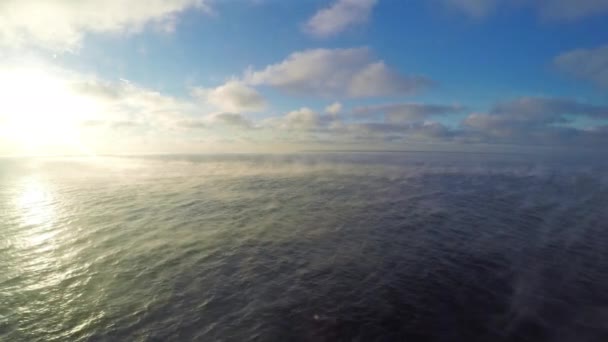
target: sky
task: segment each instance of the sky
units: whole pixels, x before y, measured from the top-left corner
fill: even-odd
[[[245,152],[282,152],[319,150],[582,151],[603,151],[608,145],[608,0],[101,0],[1,0],[0,13],[0,155],[71,155]]]

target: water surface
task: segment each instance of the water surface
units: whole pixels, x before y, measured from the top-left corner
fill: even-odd
[[[0,341],[13,341],[527,341],[608,341],[608,168],[597,161],[545,159],[514,155],[430,154],[314,154],[278,156],[252,155],[106,158],[4,159],[0,163]]]

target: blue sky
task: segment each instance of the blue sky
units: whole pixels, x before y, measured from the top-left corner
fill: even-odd
[[[0,106],[0,154],[37,153],[138,153],[232,151],[275,151],[309,149],[456,149],[469,150],[535,147],[596,149],[607,145],[608,131],[608,0],[320,0],[298,1],[260,0],[153,0],[146,2],[83,0],[76,5],[68,0],[8,0],[0,4],[0,73],[0,89],[11,99],[30,99],[39,105],[14,101]]]

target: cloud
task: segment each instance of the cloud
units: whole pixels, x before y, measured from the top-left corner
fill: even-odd
[[[124,80],[113,82],[102,80],[93,75],[79,73],[41,64],[27,67],[10,65],[0,68],[0,91],[6,96],[0,104],[0,117],[7,116],[13,120],[26,121],[30,118],[49,120],[61,120],[68,124],[90,121],[121,122],[150,122],[167,119],[179,113],[192,111],[191,103]]]
[[[239,113],[226,113],[220,112],[218,113],[213,113],[202,117],[192,116],[184,116],[182,119],[175,121],[174,126],[185,130],[206,130],[204,129],[213,130],[219,127],[226,127],[245,131],[258,128],[256,123]]]
[[[441,138],[446,138],[451,135],[449,128],[439,122],[429,121],[424,122],[410,123],[395,123],[377,122],[355,123],[345,126],[347,131],[361,134],[362,133],[369,135],[380,135],[389,134],[392,140],[399,135],[402,138],[414,137]]]
[[[207,106],[211,103],[222,109],[237,109],[241,111],[259,108],[260,102],[255,91],[237,82],[231,81],[219,87],[210,89],[196,88],[192,92],[192,98],[182,99],[163,94],[154,90],[139,86],[131,82],[124,80],[117,82],[104,81],[93,78],[86,78],[70,81],[71,87],[79,96],[94,98],[99,108],[97,116],[84,122],[82,126],[94,128],[123,128],[139,126],[154,130],[158,132],[175,129],[204,129],[216,126],[227,126],[235,128],[246,129],[254,128],[256,124],[238,112],[217,112],[206,115],[201,114],[212,110]]]
[[[286,114],[282,121],[283,121],[283,127],[290,130],[310,130],[318,127],[321,123],[321,119],[319,114],[309,108],[304,107],[298,110],[292,111]]]
[[[424,140],[430,140],[434,139],[445,140],[450,139],[453,134],[452,130],[443,124],[427,119],[430,114],[447,114],[453,111],[461,111],[462,107],[454,106],[411,104],[400,104],[396,105],[390,104],[355,108],[349,117],[340,117],[326,109],[326,114],[322,114],[310,108],[305,107],[289,112],[283,116],[265,120],[263,127],[270,128],[276,132],[281,131],[292,132],[294,137],[302,138],[301,133],[309,133],[308,138],[322,139],[327,142],[364,141],[394,141],[411,139]],[[404,121],[400,120],[389,120],[365,115],[384,110],[406,110],[417,111],[426,115],[416,116],[415,120]],[[369,120],[360,121],[361,117]]]
[[[122,120],[124,121],[116,121],[111,123],[112,128],[119,129],[126,129],[138,127],[142,124],[141,123],[136,121],[126,120]]]
[[[239,128],[250,128],[254,127],[253,123],[242,115],[237,113],[216,113],[211,115],[206,119],[213,124],[217,124]]]
[[[367,106],[357,107],[353,109],[352,115],[357,118],[384,117],[384,122],[395,123],[401,123],[421,121],[428,119],[430,116],[439,115],[443,115],[460,112],[464,110],[464,107],[459,105],[437,105],[429,104],[407,103],[396,103],[394,104],[386,104]]]
[[[337,0],[332,5],[317,12],[304,26],[304,31],[316,37],[328,37],[336,35],[350,28],[363,24],[368,21],[372,11],[378,0]]]
[[[132,153],[136,151],[159,152],[171,144],[191,143],[191,134],[183,129],[184,121],[197,119],[204,108],[192,99],[175,97],[125,80],[111,81],[100,79],[95,76],[42,64],[26,66],[8,65],[0,66],[0,92],[5,95],[0,104],[0,139],[8,141],[10,153],[17,154],[114,153]]]
[[[601,124],[602,120],[608,119],[608,106],[589,104],[566,98],[522,97],[517,99],[495,103],[487,113],[471,113],[456,126],[450,126],[434,120],[465,111],[467,107],[460,105],[405,103],[385,104],[355,107],[346,118],[339,119],[320,115],[312,110],[305,108],[287,114],[276,128],[312,132],[323,134],[323,138],[335,141],[407,143],[409,141],[424,141],[429,143],[502,144],[562,146],[598,146],[608,142],[608,130]],[[574,125],[578,118],[587,118],[592,120],[587,128]]]
[[[564,115],[571,115],[584,116],[594,118],[608,118],[608,106],[604,106],[582,103],[572,99],[564,98],[528,97],[523,97],[512,101],[502,102],[495,105],[492,110],[492,114],[503,115],[507,115],[515,119],[532,120],[550,123],[562,121]]]
[[[593,127],[586,129],[577,128],[570,125],[575,117],[585,117],[595,119],[608,119],[608,106],[602,106],[583,103],[570,99],[525,97],[511,101],[496,104],[488,113],[473,113],[463,120],[461,124],[463,131],[459,134],[467,140],[480,141],[498,143],[535,144],[550,144],[563,145],[568,143],[587,144],[591,141],[596,141],[597,137],[602,137],[602,133],[597,133]],[[608,135],[604,137],[608,142]],[[591,134],[594,138],[590,139]]]
[[[560,70],[575,77],[593,82],[603,87],[608,87],[608,44],[594,49],[579,49],[563,53],[554,59],[554,65]]]
[[[80,115],[84,118],[83,127],[104,129],[131,128],[137,127],[148,130],[162,131],[177,128],[195,127],[193,118],[206,109],[201,105],[190,99],[177,98],[126,80],[121,80],[113,82],[84,75],[72,75],[69,79],[70,88],[73,94],[70,102],[79,103],[84,102],[92,104],[82,108]]]
[[[462,144],[503,144],[559,146],[588,146],[599,149],[608,144],[608,105],[588,103],[568,98],[536,97],[522,97],[496,103],[485,112],[471,113],[459,123],[454,121],[456,115],[463,113],[468,107],[456,104],[435,104],[402,102],[377,104],[344,109],[341,102],[334,102],[323,109],[305,106],[273,118],[259,118],[247,117],[242,113],[213,110],[207,101],[209,94],[218,89],[232,89],[227,84],[204,90],[204,102],[193,92],[192,97],[176,97],[124,80],[112,81],[102,80],[93,76],[71,72],[57,73],[49,71],[39,73],[28,69],[0,68],[0,90],[9,95],[0,103],[0,139],[20,138],[25,131],[31,134],[48,131],[48,127],[65,128],[75,127],[78,134],[73,135],[94,151],[119,151],[126,146],[143,151],[162,150],[167,146],[188,146],[188,151],[205,150],[205,143],[237,138],[244,145],[232,148],[248,148],[250,144],[264,143],[284,146],[291,144],[350,144],[356,148],[364,146],[389,146],[396,148],[412,142]],[[251,86],[234,81],[238,88]],[[251,101],[236,101],[241,104]]]
[[[235,113],[248,112],[257,112],[266,108],[266,100],[253,88],[246,85],[241,82],[232,80],[216,88],[209,89],[203,88],[194,88],[192,91],[193,96],[207,102],[222,111]]]
[[[286,131],[293,133],[297,132],[304,133],[325,133],[325,134],[337,132],[345,125],[342,121],[337,112],[327,112],[324,114],[307,107],[303,107],[299,109],[291,111],[280,117],[273,117],[265,119],[261,122],[261,127],[265,128],[269,128],[275,131],[279,130]]]
[[[108,82],[104,82],[96,80],[87,80],[85,81],[77,82],[72,84],[72,86],[75,91],[84,95],[103,98],[110,100],[117,100],[121,95],[120,88],[113,84]]]
[[[128,129],[142,127],[146,125],[142,122],[135,121],[129,120],[118,121],[102,120],[86,120],[79,123],[82,128],[95,128],[118,129]]]
[[[608,0],[522,0],[518,1],[502,0],[440,0],[445,4],[462,12],[470,16],[479,18],[484,17],[490,14],[500,6],[519,6],[530,7],[536,9],[542,18],[550,20],[572,21],[581,19],[590,16],[599,15],[608,11]]]
[[[310,131],[319,129],[323,121],[320,114],[313,110],[307,107],[303,107],[299,109],[289,112],[282,117],[269,118],[264,121],[265,126],[290,131]]]
[[[527,124],[521,121],[512,121],[485,114],[471,114],[463,123],[462,129],[456,132],[458,141],[470,143],[511,144],[528,146],[579,147],[595,147],[602,146],[608,143],[608,130],[604,129],[599,126],[595,126],[586,128],[579,128],[567,126],[541,125],[537,123]]]
[[[386,96],[409,95],[428,87],[434,83],[427,78],[420,76],[410,76],[404,75],[390,68],[382,61],[374,60],[368,48],[350,48],[348,49],[315,49],[292,53],[282,62],[268,66],[261,70],[251,70],[246,73],[245,82],[252,85],[268,85],[295,94],[360,98]]]
[[[158,117],[164,115],[170,116],[177,113],[181,113],[190,111],[195,107],[190,103],[161,93],[155,90],[140,86],[126,80],[122,80],[114,83],[94,79],[81,82],[74,82],[73,86],[81,95],[97,97],[95,98],[106,106],[110,113],[121,113],[146,118]]]
[[[200,119],[183,119],[175,122],[175,126],[180,128],[191,129],[204,129],[209,127],[208,123],[204,120]]]
[[[608,106],[601,106],[582,103],[570,99],[554,98],[524,97],[514,100],[496,104],[487,114],[475,113],[468,116],[463,122],[464,127],[475,129],[499,136],[508,136],[514,134],[529,133],[545,129],[556,124],[565,124],[570,123],[573,117],[586,117],[598,119],[608,118]]]
[[[335,102],[325,108],[325,112],[328,114],[333,115],[337,115],[341,112],[343,107],[341,103],[339,102]]]
[[[78,49],[85,35],[89,33],[104,33],[121,34],[141,31],[146,25],[151,24],[166,32],[174,29],[177,15],[188,9],[193,8],[205,11],[210,11],[207,0],[157,0],[135,1],[112,0],[4,0],[0,2],[0,45],[18,47],[26,45],[38,46],[54,50],[64,51]]]

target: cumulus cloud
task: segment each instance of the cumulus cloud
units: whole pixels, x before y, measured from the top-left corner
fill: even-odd
[[[492,114],[504,115],[508,115],[514,118],[518,118],[526,120],[538,120],[544,122],[553,122],[560,121],[564,115],[569,115],[585,116],[593,118],[608,118],[608,106],[596,105],[584,103],[571,99],[565,98],[529,97],[523,97],[512,101],[503,102],[496,104],[492,110]]]
[[[287,113],[281,117],[276,117],[265,120],[265,126],[290,131],[311,131],[320,129],[324,121],[321,115],[315,111],[307,107],[303,107],[301,108]]]
[[[180,128],[191,129],[203,129],[208,128],[208,124],[205,120],[201,119],[183,119],[175,122],[175,126]]]
[[[222,124],[220,125],[230,126],[238,128],[253,128],[253,123],[248,119],[242,115],[238,113],[215,113],[207,117],[207,120],[211,123]]]
[[[608,87],[608,44],[594,49],[579,49],[563,53],[554,59],[554,64],[558,69],[575,77],[593,82],[603,87]]]
[[[602,14],[608,11],[608,0],[521,0],[517,2],[505,0],[441,0],[445,4],[473,17],[484,17],[491,13],[499,6],[518,5],[533,8],[537,10],[542,18],[550,20],[577,20],[585,17]]]
[[[355,26],[360,25],[368,21],[372,11],[378,0],[337,0],[330,6],[319,11],[311,18],[307,22],[304,26],[305,32],[318,37],[326,37],[333,36]]]
[[[241,111],[257,109],[262,103],[254,90],[237,82],[229,82],[217,88],[207,89],[199,88],[192,92],[192,98],[178,98],[125,80],[113,81],[102,80],[95,77],[73,73],[64,73],[55,77],[62,82],[48,84],[54,87],[65,87],[61,94],[65,92],[66,101],[60,101],[56,103],[74,106],[63,108],[53,109],[52,112],[69,112],[76,116],[72,119],[85,129],[104,129],[108,130],[135,128],[140,128],[147,131],[164,132],[176,129],[190,129],[195,130],[211,128],[215,126],[226,126],[244,129],[254,128],[256,124],[238,112],[214,112],[209,105],[214,105],[220,109],[235,109]],[[32,82],[39,81],[40,77],[33,77]],[[0,118],[4,112],[0,103]],[[11,109],[17,104],[10,104]],[[205,101],[201,101],[202,94]],[[4,74],[0,71],[0,77]]]
[[[257,112],[263,110],[266,106],[266,102],[259,92],[253,88],[248,86],[241,82],[233,80],[213,89],[199,88],[194,88],[192,91],[193,96],[207,102],[222,111],[235,113],[248,112]]]
[[[608,106],[602,106],[583,103],[571,99],[559,98],[525,97],[510,101],[498,103],[486,114],[475,113],[465,119],[464,123],[466,127],[472,127],[483,130],[488,130],[496,132],[509,132],[514,130],[528,130],[537,129],[542,126],[567,123],[571,121],[570,117],[586,117],[598,119],[603,119],[608,118]]]
[[[363,106],[354,108],[352,113],[355,118],[384,117],[384,122],[395,123],[401,123],[427,120],[430,116],[439,115],[443,115],[460,112],[464,110],[464,107],[459,105],[438,105],[430,104],[408,103],[396,103],[392,104],[386,104],[367,106]]]
[[[0,91],[5,95],[3,101],[0,101],[0,117],[8,117],[15,121],[31,121],[27,118],[45,122],[55,120],[67,125],[89,122],[88,126],[125,127],[127,122],[132,123],[148,122],[153,123],[168,120],[179,113],[192,112],[194,107],[187,101],[176,98],[125,80],[111,81],[102,80],[94,76],[48,66],[41,65],[28,67],[8,66],[0,69]],[[105,125],[92,125],[97,121],[117,124]]]
[[[4,0],[0,2],[0,45],[16,47],[26,45],[33,45],[56,50],[72,50],[78,48],[87,33],[130,33],[139,31],[149,24],[155,25],[165,31],[174,29],[177,14],[191,8],[206,11],[210,10],[207,0],[157,0],[135,1],[112,0]]]
[[[588,143],[590,131],[595,137],[602,136],[594,131],[577,128],[568,125],[575,117],[586,117],[596,119],[603,119],[608,118],[608,106],[602,106],[583,103],[571,99],[553,98],[526,97],[496,104],[488,113],[473,113],[463,120],[462,125],[466,137],[489,142],[496,142],[526,144],[539,143],[564,144],[570,142]]]
[[[185,115],[189,115],[196,112],[197,108],[195,104],[185,100],[179,99],[125,80],[118,82],[112,82],[104,81],[93,78],[75,80],[71,82],[72,89],[78,96],[94,98],[96,110],[94,121],[104,122],[98,127],[122,128],[140,126],[156,127],[163,129],[171,127]]]
[[[425,122],[407,123],[396,123],[376,122],[354,123],[344,127],[348,132],[361,134],[381,136],[387,134],[394,141],[396,137],[405,138],[414,137],[418,138],[422,137],[433,138],[439,138],[444,139],[451,135],[450,129],[441,123],[433,121],[423,121]]]
[[[315,49],[292,53],[284,61],[268,66],[261,70],[251,70],[246,73],[245,78],[246,83],[253,85],[269,85],[293,94],[314,95],[358,98],[382,96],[408,95],[426,88],[433,84],[430,79],[420,76],[411,76],[402,74],[386,65],[383,61],[374,60],[368,48],[350,48],[348,49]]]
[[[471,113],[457,125],[447,125],[439,121],[450,115],[464,112],[466,107],[459,105],[408,103],[385,104],[355,107],[348,116],[339,118],[328,114],[324,115],[306,107],[288,113],[283,117],[271,119],[269,127],[279,130],[314,133],[311,137],[337,142],[378,142],[405,143],[409,141],[423,141],[431,143],[467,143],[567,146],[597,146],[608,142],[608,130],[601,124],[602,120],[608,118],[608,106],[590,104],[563,98],[524,97],[497,103],[484,113]],[[576,118],[583,118],[601,120],[587,127],[575,126]]]
[[[295,137],[302,137],[302,134],[307,134],[308,138],[322,139],[327,142],[338,143],[348,141],[354,142],[369,141],[385,142],[405,141],[409,139],[424,140],[439,140],[444,141],[452,138],[454,134],[452,129],[436,121],[430,120],[429,116],[433,114],[442,115],[462,110],[459,106],[411,104],[389,104],[355,108],[349,115],[340,117],[327,108],[324,115],[308,107],[304,107],[287,113],[283,116],[265,120],[263,127],[271,128],[275,131],[285,131],[293,133]],[[422,114],[413,116],[410,120],[397,120],[382,118],[367,114],[382,112],[383,110],[406,111],[417,112]]]
[[[189,136],[197,133],[183,130],[184,120],[197,119],[204,108],[191,99],[175,97],[125,80],[111,81],[99,79],[95,76],[41,64],[22,67],[14,65],[0,67],[0,90],[5,95],[0,104],[0,139],[6,140],[14,154],[37,153],[41,154],[76,153],[112,153],[159,152],[171,144],[186,144],[192,140]]]
[[[325,108],[325,112],[328,114],[333,115],[337,115],[341,112],[343,107],[341,103],[339,102],[335,102]]]
[[[286,114],[282,121],[284,127],[288,129],[294,129],[309,130],[317,127],[321,123],[321,119],[319,114],[309,108],[305,107],[298,110],[292,111]]]
[[[471,113],[458,124],[450,116],[464,112],[468,107],[454,104],[398,103],[384,103],[344,109],[341,102],[335,102],[324,108],[303,107],[273,118],[257,119],[237,112],[217,111],[207,107],[209,94],[218,89],[231,89],[225,85],[205,90],[202,102],[194,91],[191,98],[174,97],[124,80],[112,82],[101,80],[95,77],[74,73],[51,75],[20,71],[10,70],[0,71],[0,88],[9,95],[0,104],[0,138],[10,137],[10,127],[17,127],[27,132],[29,124],[41,127],[31,132],[44,132],[47,124],[56,127],[77,123],[85,141],[94,146],[112,146],[118,151],[123,144],[139,144],[144,150],[150,143],[161,147],[165,144],[194,144],[198,141],[239,137],[243,141],[283,144],[292,143],[340,144],[405,143],[416,141],[435,143],[469,143],[599,147],[608,144],[608,105],[587,103],[567,98],[523,97],[497,103],[483,113]],[[236,88],[250,86],[236,82]],[[252,101],[236,101],[242,105]]]

